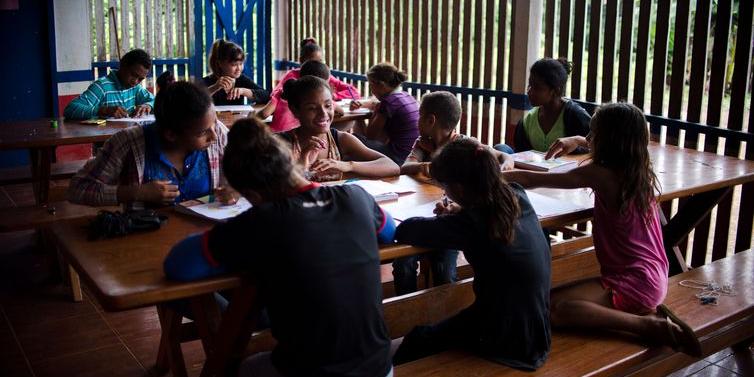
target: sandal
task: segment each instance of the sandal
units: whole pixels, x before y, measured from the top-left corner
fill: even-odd
[[[673,349],[680,351],[694,357],[699,358],[702,356],[702,352],[701,345],[693,330],[683,321],[676,316],[668,307],[662,304],[657,307],[657,314],[666,319],[670,324],[674,324],[680,327],[682,331],[681,337],[677,339],[676,335],[671,326],[668,327],[670,339],[671,340]]]

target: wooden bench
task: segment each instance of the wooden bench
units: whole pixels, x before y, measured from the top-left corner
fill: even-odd
[[[448,351],[396,367],[395,374],[400,376],[508,376],[645,375],[663,375],[694,363],[697,359],[665,347],[647,347],[638,339],[627,334],[612,333],[601,331],[578,330],[574,331],[553,331],[552,348],[547,363],[535,372],[525,372],[506,367],[463,351]],[[709,355],[728,347],[740,344],[750,344],[754,338],[754,253],[750,250],[735,255],[675,276],[670,279],[668,293],[665,304],[692,327],[701,341],[704,355]],[[404,336],[414,325],[435,323],[454,314],[473,301],[473,293],[471,288],[472,278],[449,285],[433,288],[410,295],[385,300],[385,316],[392,336]],[[698,291],[680,286],[679,281],[690,279],[734,284],[737,295],[720,297],[718,306],[702,305],[694,295]]]
[[[89,160],[77,160],[73,161],[58,162],[51,164],[50,176],[51,180],[68,179],[74,176],[85,164]],[[21,166],[23,167],[5,168],[0,170],[0,185],[6,185],[32,182],[32,174],[29,166]]]

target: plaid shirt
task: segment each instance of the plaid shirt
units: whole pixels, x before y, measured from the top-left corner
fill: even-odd
[[[68,200],[74,203],[96,206],[118,205],[117,192],[119,186],[137,186],[143,183],[145,162],[145,140],[143,126],[134,126],[125,129],[113,135],[98,152],[97,156],[91,160],[71,179],[68,192]],[[211,176],[212,189],[218,187],[222,179],[220,165],[227,142],[227,127],[218,120],[215,130],[218,139],[208,146],[208,157]]]
[[[107,76],[99,78],[90,85],[85,92],[75,99],[65,108],[64,115],[66,119],[90,119],[98,116],[98,112],[101,107],[122,106],[127,112],[131,113],[137,105],[146,104],[153,108],[154,96],[141,85],[137,85],[131,88],[124,89],[117,77],[117,70],[112,70]]]

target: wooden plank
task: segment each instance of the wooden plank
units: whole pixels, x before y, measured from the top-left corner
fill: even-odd
[[[555,14],[555,0],[542,0],[546,2],[545,7],[545,37],[544,41],[545,51],[545,57],[553,57],[554,43],[554,36]]]
[[[560,10],[559,14],[560,18],[559,42],[558,47],[558,56],[568,59],[569,53],[570,29],[570,24],[571,0],[561,0],[560,5]]]
[[[440,40],[439,45],[446,48],[439,48],[439,56],[438,60],[439,76],[437,83],[444,84],[449,84],[448,77],[448,67],[452,61],[448,59],[448,54],[452,44],[448,39],[450,23],[450,0],[443,0],[441,9],[437,10],[439,15],[441,12],[442,21],[440,21],[439,28]]]
[[[120,21],[119,30],[121,45],[121,54],[124,54],[131,50],[133,46],[129,30],[130,20],[129,18],[130,14],[128,4],[129,3],[124,1],[119,4],[119,8],[120,12],[119,21]]]
[[[395,21],[391,22],[393,25],[393,30],[389,39],[392,45],[391,50],[393,51],[393,55],[391,58],[400,69],[405,71],[405,67],[401,59],[401,53],[405,51],[405,45],[402,44],[402,36],[400,18],[401,20],[401,14],[400,10],[401,0],[393,0],[393,7],[392,14],[394,15]]]
[[[668,112],[668,117],[674,119],[680,119],[681,115],[683,99],[684,83],[686,76],[686,63],[689,21],[690,4],[689,0],[678,0],[676,4],[675,30],[674,35],[670,90]],[[667,134],[666,143],[674,145],[678,145],[679,129],[668,129]]]
[[[173,10],[174,0],[165,0],[165,33],[162,34],[165,36],[165,47],[166,45],[165,56],[169,58],[174,57],[173,52],[173,40],[174,35],[173,24]]]
[[[421,81],[420,72],[420,63],[419,59],[420,55],[420,24],[421,20],[420,11],[420,5],[419,0],[413,0],[412,9],[411,8],[413,21],[412,24],[413,28],[412,37],[412,54],[411,58],[412,74],[412,79],[416,81]]]
[[[385,15],[384,19],[384,47],[385,51],[384,60],[394,63],[395,62],[394,55],[394,51],[393,44],[395,41],[392,36],[393,36],[393,26],[395,23],[393,16],[394,15],[391,10],[393,5],[392,2],[395,0],[385,0],[384,9],[383,11]]]
[[[628,100],[630,68],[632,52],[633,13],[634,5],[634,0],[623,0],[621,11],[621,33],[620,42],[619,61],[618,76],[617,97],[618,101],[624,101]]]
[[[470,46],[471,36],[471,20],[472,12],[470,8],[472,2],[465,2],[463,8],[464,19],[463,24],[463,35],[461,39],[463,46],[463,51],[459,61],[461,77],[460,85],[465,86],[470,86],[469,70],[470,70],[469,64],[471,60],[471,50]],[[469,134],[469,130],[468,119],[470,114],[466,114],[466,105],[468,97],[466,96],[462,96],[461,107],[462,105],[462,114],[460,122],[460,133],[467,135]]]
[[[615,51],[615,38],[617,18],[617,0],[607,0],[604,27],[604,36],[603,59],[602,90],[601,97],[603,102],[611,102],[613,99],[612,88],[613,90]]]
[[[494,43],[495,9],[495,0],[486,0],[485,26],[485,44],[483,48],[484,53],[484,67],[482,85],[485,88],[492,88],[493,56]],[[495,117],[490,117],[490,108],[491,98],[486,97],[482,99],[483,103],[481,121],[481,131],[480,140],[482,144],[490,144],[490,134],[495,125]]]
[[[215,12],[214,12],[212,0],[204,0],[204,18],[205,26],[204,24],[205,34],[205,51],[203,52],[203,56],[206,60],[205,69],[207,73],[211,72],[209,61],[209,55],[212,45],[214,41],[214,36],[213,34],[215,18],[214,17]]]
[[[384,44],[385,28],[386,21],[385,18],[386,16],[383,9],[384,1],[386,0],[375,0],[376,7],[377,33],[377,41],[376,45],[377,49],[377,54],[375,62],[376,63],[385,61],[385,48]]]
[[[495,87],[499,90],[504,90],[505,58],[505,44],[500,41],[506,41],[507,9],[507,0],[499,0],[497,31],[498,43],[497,58],[495,59],[496,67],[496,80]],[[504,109],[503,100],[499,97],[496,101],[494,112],[494,123],[492,140],[493,144],[504,142],[504,132],[503,113]]]
[[[752,22],[752,11],[754,5],[752,0],[741,0],[739,4],[738,21],[735,50],[734,65],[731,83],[730,84],[730,111],[728,111],[728,121],[727,128],[735,130],[743,130],[744,115],[747,87],[748,80],[751,76]],[[740,148],[740,143],[735,143],[731,141],[726,141],[725,150],[725,154],[731,156],[737,156]],[[753,126],[750,122],[749,127],[750,131]]]
[[[581,99],[581,83],[583,62],[585,26],[586,0],[576,0],[574,7],[574,43],[572,60],[573,64],[573,68],[571,74],[571,98]]]
[[[670,2],[662,1],[658,3],[655,35],[652,74],[651,94],[650,113],[657,115],[663,115],[663,104],[665,87],[667,55],[669,28]],[[652,133],[659,134],[659,129],[652,126]]]
[[[480,59],[482,55],[483,44],[482,35],[482,25],[484,17],[483,13],[484,5],[481,1],[474,1],[475,12],[474,23],[474,38],[473,58],[469,56],[469,62],[473,61],[472,74],[472,85],[476,88],[481,87],[481,75],[480,73],[483,63]],[[479,105],[483,98],[473,95],[470,99],[472,104],[470,117],[470,131],[472,136],[480,140],[479,127],[481,120],[479,116]]]
[[[731,211],[733,202],[733,190],[731,190],[720,202],[717,207],[717,212],[712,249],[712,262],[726,257],[731,219]]]
[[[460,11],[461,9],[461,0],[453,0],[453,21],[451,25],[451,41],[453,41],[450,51],[450,58],[449,63],[451,63],[450,72],[451,79],[450,81],[454,86],[459,84],[458,70],[459,54],[461,50],[459,42],[460,42],[459,36],[461,25]],[[507,0],[500,0],[505,1]]]
[[[732,8],[731,0],[720,0],[718,2],[711,65],[711,70],[709,84],[707,115],[706,124],[717,128],[720,124],[725,84],[725,75],[727,60]],[[714,153],[717,151],[718,139],[713,137],[708,137],[705,141],[705,150]]]
[[[733,250],[737,253],[751,248],[752,231],[752,227],[754,224],[754,183],[747,183],[742,186],[739,207],[739,215],[737,223],[738,226],[736,236],[736,242]],[[753,123],[749,123],[751,128]],[[749,113],[754,115],[754,112]]]
[[[359,72],[365,73],[369,67],[369,62],[367,59],[367,51],[368,47],[367,36],[367,13],[366,0],[359,0],[360,20],[359,26],[360,38],[360,52],[359,67],[358,65]]]
[[[108,31],[109,39],[108,37],[109,49],[110,54],[108,60],[118,60],[118,53],[117,53],[115,28],[116,22],[113,18],[113,12],[109,12],[109,8],[117,6],[115,0],[109,0],[109,4],[107,12],[107,21]]]
[[[645,108],[646,81],[647,71],[647,61],[650,22],[651,7],[652,3],[651,0],[640,0],[640,5],[637,42],[636,47],[636,57],[635,78],[633,100],[633,104],[641,109]]]
[[[431,16],[430,11],[429,1],[423,0],[422,3],[422,23],[421,27],[422,31],[420,36],[421,40],[421,62],[422,82],[431,82],[432,78],[431,79],[430,63],[432,46],[430,44],[430,20]]]
[[[142,24],[141,20],[142,14],[142,0],[133,0],[133,13],[134,23],[133,48],[142,48],[143,43],[142,32]]]
[[[402,24],[401,24],[403,28],[401,36],[401,50],[402,54],[400,63],[402,68],[407,72],[410,72],[409,68],[408,53],[410,44],[409,25],[409,0],[401,0]]]
[[[696,4],[693,37],[692,54],[690,71],[688,100],[687,121],[692,122],[701,122],[702,102],[705,89],[707,65],[708,42],[711,13],[711,9],[710,2],[698,0]],[[685,145],[690,148],[696,148],[698,141],[698,134],[695,132],[687,131],[685,137]]]
[[[588,55],[587,82],[586,96],[587,100],[592,102],[596,101],[597,80],[599,64],[600,28],[602,0],[592,0],[590,11],[591,12],[590,21]]]
[[[95,10],[95,27],[96,35],[97,57],[97,61],[107,61],[106,36],[104,31],[105,25],[105,13],[106,9],[104,6],[104,0],[96,0]]]
[[[176,55],[181,57],[185,57],[187,56],[185,47],[186,43],[185,39],[187,27],[186,23],[188,19],[187,8],[184,0],[177,0],[176,7],[176,12],[177,16],[176,23]]]

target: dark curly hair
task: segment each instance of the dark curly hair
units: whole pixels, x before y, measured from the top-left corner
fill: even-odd
[[[544,58],[535,62],[530,69],[530,75],[538,78],[543,81],[544,84],[551,88],[556,90],[561,96],[564,95],[567,81],[572,68],[572,63],[564,58],[555,59],[549,58]]]
[[[186,81],[176,81],[158,92],[154,104],[154,113],[156,122],[159,127],[164,130],[170,130],[179,134],[185,132],[190,124],[198,119],[203,118],[213,104],[212,100],[205,88]]]

